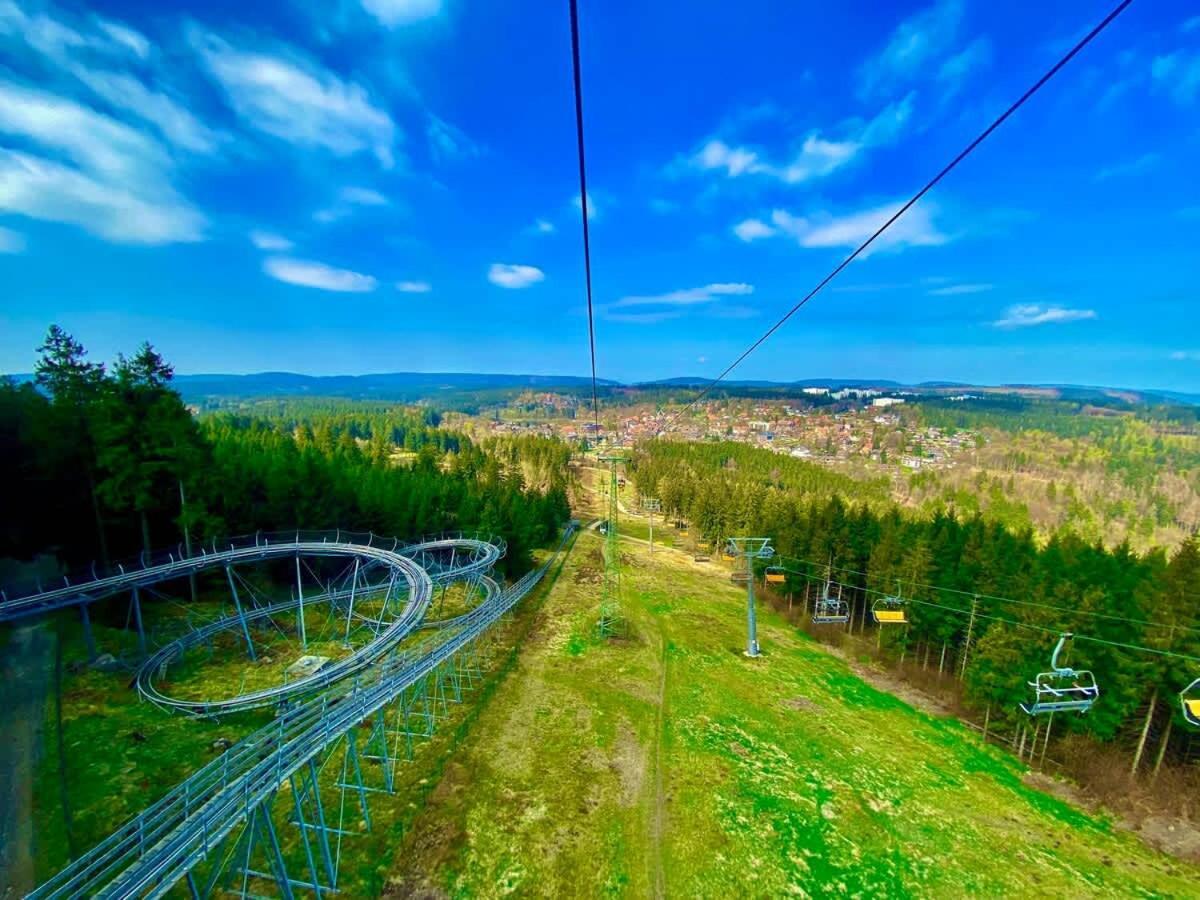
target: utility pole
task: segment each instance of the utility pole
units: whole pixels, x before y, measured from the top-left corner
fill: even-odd
[[[973,596],[970,615],[966,637],[963,648],[963,655],[960,672],[960,682],[965,676],[965,671],[967,667],[970,648],[976,616],[978,601],[978,596]]]
[[[755,658],[760,655],[756,629],[756,618],[754,596],[753,559],[767,559],[776,555],[770,544],[770,538],[752,537],[730,537],[728,541],[727,549],[731,556],[744,558],[746,570],[747,598],[747,623],[748,627],[746,657]]]
[[[649,513],[649,536],[650,554],[652,557],[654,551],[653,534],[653,527],[654,513],[661,509],[661,504],[659,498],[646,497],[643,501],[643,508]]]

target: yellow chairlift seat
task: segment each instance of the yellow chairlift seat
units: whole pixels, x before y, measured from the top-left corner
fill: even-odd
[[[772,584],[780,584],[785,583],[786,579],[784,574],[781,572],[767,572],[765,576],[765,582]]]
[[[1185,706],[1191,716],[1197,719],[1200,719],[1200,698],[1195,699],[1189,699],[1185,701]]]
[[[877,622],[881,624],[907,624],[908,620],[905,611],[901,609],[881,609],[874,612],[874,616]]]

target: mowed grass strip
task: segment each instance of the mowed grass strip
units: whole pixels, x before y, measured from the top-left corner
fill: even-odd
[[[548,598],[516,669],[489,702],[394,858],[388,888],[399,894],[423,889],[454,896],[654,896],[780,895],[953,896],[975,895],[1194,896],[1200,869],[1151,850],[1127,832],[1022,783],[1023,766],[953,722],[927,715],[861,681],[841,662],[760,604],[758,634],[766,656],[746,660],[744,590],[730,584],[726,570],[665,549],[651,559],[644,544],[623,543],[626,639],[601,644],[593,635],[603,566],[598,535],[584,533]]]

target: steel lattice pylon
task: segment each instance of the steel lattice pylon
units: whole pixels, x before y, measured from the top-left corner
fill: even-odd
[[[609,463],[610,472],[607,516],[605,521],[604,576],[601,596],[600,613],[597,628],[601,637],[609,637],[619,633],[622,627],[620,592],[620,565],[618,535],[618,477],[617,466],[628,459],[620,450],[600,455],[599,461]]]

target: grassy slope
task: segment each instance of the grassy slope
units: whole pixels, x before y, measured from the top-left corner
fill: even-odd
[[[847,893],[955,896],[968,894],[1185,895],[1194,892],[1198,870],[1160,855],[1106,823],[1021,784],[1022,768],[951,721],[936,720],[871,687],[772,613],[760,608],[760,639],[768,656],[754,663],[741,657],[745,604],[720,569],[671,550],[649,558],[643,545],[627,543],[626,592],[631,638],[622,644],[600,645],[591,639],[600,568],[599,537],[584,534],[555,587],[517,668],[484,710],[395,857],[391,882],[404,892],[427,885],[457,896],[520,894],[742,895]]]

